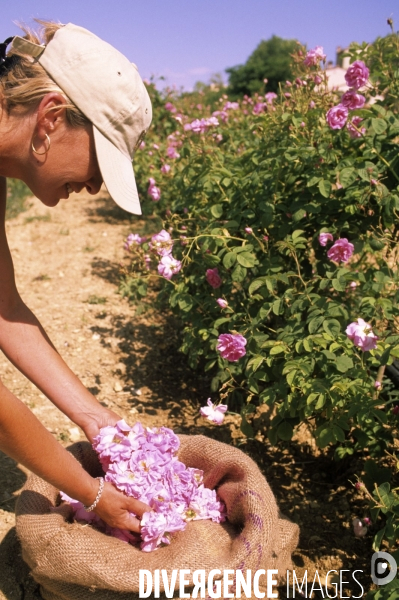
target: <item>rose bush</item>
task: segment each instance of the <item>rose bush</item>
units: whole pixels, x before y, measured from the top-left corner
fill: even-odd
[[[146,271],[144,261],[149,244],[130,244],[127,264],[133,265],[122,283],[122,291],[136,301],[144,298],[149,280],[156,283],[159,303],[167,303],[180,319],[183,332],[182,351],[188,355],[191,365],[212,375],[211,391],[242,417],[242,431],[249,436],[256,435],[251,417],[261,403],[275,408],[267,434],[272,443],[291,440],[296,427],[305,422],[320,447],[334,446],[337,458],[362,452],[366,460],[367,489],[374,512],[387,515],[387,524],[375,538],[374,547],[378,548],[384,536],[393,545],[399,537],[399,524],[395,512],[399,507],[399,497],[390,487],[391,470],[386,468],[383,482],[373,475],[374,464],[388,450],[391,454],[398,424],[397,393],[383,371],[399,354],[398,317],[399,162],[398,158],[399,104],[398,39],[393,34],[370,45],[353,45],[349,51],[352,63],[346,78],[352,90],[343,97],[328,90],[322,48],[318,47],[304,64],[304,51],[300,47],[295,57],[296,79],[281,86],[279,98],[245,97],[233,108],[224,95],[213,108],[194,102],[189,96],[165,98],[176,109],[174,113],[162,107],[146,144],[156,143],[160,150],[138,153],[135,160],[143,202],[163,218],[163,229],[171,234],[174,254],[182,269],[168,281],[158,275],[155,266]],[[246,339],[245,352],[230,362],[218,349],[219,338],[228,335]],[[151,204],[146,187],[151,176],[162,193],[156,204]],[[350,325],[365,323],[373,334],[361,330],[355,338]],[[161,106],[160,93],[150,87]],[[397,460],[391,459],[395,473]]]

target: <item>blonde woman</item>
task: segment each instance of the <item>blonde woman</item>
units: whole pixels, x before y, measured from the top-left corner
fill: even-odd
[[[133,154],[151,123],[151,105],[147,92],[135,66],[111,46],[86,30],[71,24],[64,26],[53,23],[42,22],[41,36],[27,31],[25,37],[8,38],[0,47],[0,348],[14,365],[29,379],[92,440],[102,426],[115,424],[119,416],[100,405],[71,371],[57,352],[37,319],[24,303],[16,288],[12,261],[5,234],[6,176],[21,179],[46,206],[52,207],[84,188],[90,193],[96,194],[104,180],[110,194],[119,205],[130,212],[141,214],[132,165]],[[139,519],[148,506],[117,491],[111,484],[89,476],[80,465],[51,435],[24,404],[0,382],[0,449],[38,475],[94,511],[111,526],[139,532]]]

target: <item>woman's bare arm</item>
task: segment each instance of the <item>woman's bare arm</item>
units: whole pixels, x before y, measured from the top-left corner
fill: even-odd
[[[6,183],[4,178],[0,178],[0,348],[13,364],[43,392],[51,401],[75,423],[83,429],[88,439],[92,440],[102,426],[113,424],[119,419],[118,415],[101,406],[69,368],[54,347],[38,320],[21,299],[15,284],[14,270],[5,232],[5,213]]]

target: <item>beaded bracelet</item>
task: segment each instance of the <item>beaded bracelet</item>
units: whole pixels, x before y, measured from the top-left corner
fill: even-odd
[[[84,509],[88,512],[90,512],[94,510],[94,509],[97,505],[101,497],[104,487],[104,478],[102,477],[96,477],[99,481],[99,487],[97,495],[93,503],[89,506],[84,506]]]

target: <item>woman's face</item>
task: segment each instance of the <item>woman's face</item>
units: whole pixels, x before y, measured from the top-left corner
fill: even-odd
[[[61,199],[68,199],[70,192],[79,192],[85,187],[90,194],[96,194],[100,189],[102,182],[102,178],[96,157],[92,124],[82,127],[71,127],[63,120],[48,134],[50,139],[50,147],[46,155],[37,155],[32,151],[30,165],[25,182],[34,194],[48,207],[56,206]],[[33,142],[37,150],[41,152],[48,148],[48,140],[41,142],[36,138]]]

